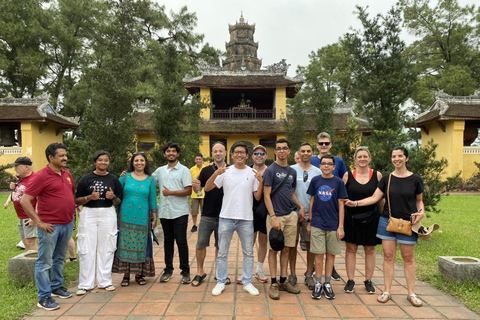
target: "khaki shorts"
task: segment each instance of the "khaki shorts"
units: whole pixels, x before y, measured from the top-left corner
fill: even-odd
[[[310,223],[305,219],[304,218],[301,222],[299,221],[298,220],[297,229],[297,233],[296,240],[300,239],[299,238],[299,234],[301,234],[304,241],[308,242],[312,241],[310,239],[310,235],[308,234],[307,227]]]
[[[203,199],[197,199],[193,198],[191,199],[190,210],[190,214],[194,216],[198,215],[200,213],[201,209],[203,206]]]
[[[317,254],[323,254],[327,252],[333,255],[339,255],[341,252],[341,241],[337,239],[336,231],[326,231],[315,227],[311,227],[310,252]]]
[[[277,217],[281,225],[281,230],[283,231],[285,244],[286,247],[295,247],[296,241],[298,214],[293,210],[290,214],[283,216]],[[266,221],[267,227],[267,234],[268,235],[272,227],[272,222],[269,214]],[[272,250],[270,246],[269,240],[267,236],[268,241],[268,249]]]
[[[28,217],[27,219],[18,219],[18,224],[17,224],[20,236],[23,239],[37,238],[37,227],[35,226],[33,227],[25,225],[25,222],[29,221]]]

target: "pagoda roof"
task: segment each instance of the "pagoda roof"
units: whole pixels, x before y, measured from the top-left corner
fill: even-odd
[[[437,99],[433,105],[424,112],[418,115],[415,119],[415,126],[420,127],[431,122],[446,120],[480,120],[480,92],[476,92],[474,95],[468,96],[451,96],[440,91],[436,96]]]
[[[45,122],[52,123],[62,128],[78,128],[79,126],[78,122],[71,118],[63,116],[57,113],[49,103],[49,96],[43,95],[37,98],[13,98],[10,94],[5,98],[0,99],[0,121],[5,122],[19,122],[23,121],[36,122]]]

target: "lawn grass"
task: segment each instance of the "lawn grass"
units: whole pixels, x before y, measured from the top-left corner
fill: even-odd
[[[434,223],[438,223],[440,227],[439,231],[434,232],[432,240],[426,241],[420,241],[416,249],[417,278],[426,281],[435,287],[456,297],[460,300],[468,307],[480,314],[480,283],[476,283],[472,282],[468,283],[456,284],[449,281],[441,275],[438,269],[438,256],[469,256],[480,258],[480,236],[479,232],[480,218],[479,210],[480,206],[480,195],[459,195],[442,196],[439,206],[440,213],[429,213],[427,218],[423,220],[423,226],[429,226]]]
[[[437,260],[438,256],[447,255],[454,255],[471,256],[480,258],[480,236],[477,229],[480,224],[480,217],[478,213],[480,206],[480,195],[453,195],[443,196],[439,205],[440,213],[430,213],[429,217],[425,219],[423,224],[427,226],[433,223],[438,223],[440,228],[429,241],[420,241],[416,249],[417,273],[418,279],[426,281],[441,290],[458,298],[471,309],[480,313],[480,284],[471,283],[455,284],[447,280],[439,273]],[[8,260],[24,251],[14,247],[19,240],[16,224],[16,216],[12,205],[6,210],[0,208],[2,216],[0,223],[0,229],[2,233],[2,240],[0,244],[0,266],[4,272],[0,274],[0,298],[2,302],[0,306],[0,319],[17,319],[26,314],[30,313],[36,306],[36,287],[32,284],[25,286],[8,278]],[[78,263],[67,263],[65,267],[65,277],[67,286],[78,279]],[[2,193],[0,197],[1,206],[5,202],[7,194]]]
[[[17,218],[12,203],[6,210],[2,207],[8,195],[7,193],[0,193],[0,214],[2,218],[0,221],[1,238],[0,245],[0,269],[4,270],[0,275],[0,301],[3,301],[0,305],[0,319],[17,319],[26,314],[28,314],[36,307],[37,299],[37,291],[35,285],[32,283],[26,285],[10,279],[8,275],[8,260],[13,257],[24,252],[24,250],[14,247],[20,240],[17,227]],[[78,263],[69,263],[65,265],[64,273],[67,286],[78,279]]]

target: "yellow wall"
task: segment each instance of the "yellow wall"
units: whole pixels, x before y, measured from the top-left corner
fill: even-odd
[[[275,97],[275,105],[276,115],[275,119],[277,120],[286,118],[286,88],[276,88]]]
[[[209,135],[201,134],[201,139],[202,141],[199,147],[199,151],[204,157],[210,157],[210,140]]]
[[[200,88],[200,98],[202,103],[209,104],[211,103],[211,96],[210,89],[208,88]],[[206,119],[206,120],[210,119],[210,108],[202,108],[200,115],[202,119]]]
[[[431,123],[427,125],[429,131],[429,135],[426,135],[422,129],[422,145],[426,145],[432,138],[438,146],[436,150],[437,159],[441,159],[442,157],[448,160],[448,165],[442,178],[454,176],[458,171],[462,171],[462,178],[465,178],[464,166],[463,143],[463,133],[465,125],[465,120],[452,121],[442,121],[445,127],[445,132],[443,132],[440,126],[436,123]]]
[[[45,167],[48,162],[45,156],[45,150],[48,145],[55,142],[63,142],[63,130],[60,130],[58,136],[57,133],[59,127],[50,123],[30,122],[21,122],[22,151],[21,154],[6,155],[0,156],[0,162],[2,165],[14,162],[19,156],[26,156],[30,158],[33,163],[32,167],[35,172]],[[15,175],[14,167],[6,171]],[[39,131],[42,126],[43,128],[42,132]]]

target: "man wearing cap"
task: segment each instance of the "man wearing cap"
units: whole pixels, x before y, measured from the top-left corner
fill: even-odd
[[[258,243],[257,248],[257,265],[255,273],[256,278],[263,283],[268,283],[268,278],[264,275],[263,268],[264,261],[267,253],[267,240],[266,219],[259,219],[257,215],[254,214],[254,232],[258,234],[257,239]],[[255,171],[256,170],[262,177],[267,167],[265,163],[267,158],[267,151],[265,147],[261,145],[254,146],[252,158],[254,163],[252,167]],[[253,199],[254,203],[254,212],[260,208],[267,208],[263,205],[261,205],[264,201],[263,197],[258,202],[255,198]]]
[[[38,294],[38,301],[37,306],[49,311],[58,309],[59,305],[51,296],[55,296],[64,299],[69,298],[73,295],[63,286],[64,279],[63,272],[64,263],[68,249],[68,243],[73,231],[73,214],[75,210],[75,185],[72,175],[65,168],[67,164],[67,153],[66,146],[60,143],[52,143],[47,147],[45,152],[48,163],[46,167],[35,174],[27,188],[20,202],[25,212],[35,223],[38,229],[39,248],[37,261],[35,267],[35,277]],[[34,207],[34,198],[37,198],[37,212]]]
[[[19,157],[10,165],[15,166],[15,170],[19,178],[18,182],[14,184],[14,191],[12,194],[12,198],[14,206],[18,219],[18,227],[19,233],[26,250],[38,250],[37,239],[37,229],[35,225],[26,214],[21,205],[20,202],[28,186],[34,177],[34,173],[32,170],[32,162],[30,158],[26,157]],[[32,199],[33,206],[36,206],[36,199]]]

